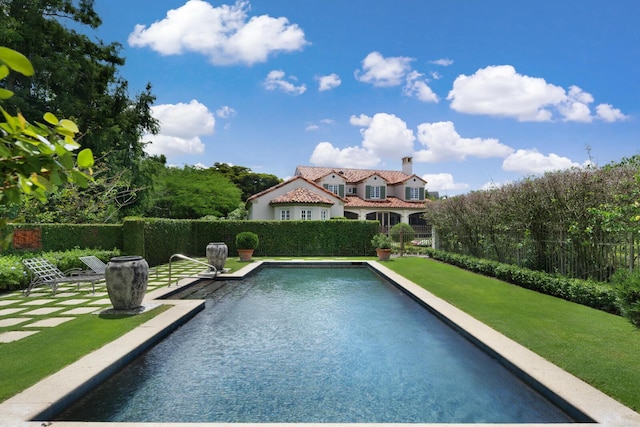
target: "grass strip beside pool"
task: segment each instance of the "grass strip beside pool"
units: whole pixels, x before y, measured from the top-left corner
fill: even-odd
[[[0,344],[0,402],[9,398],[84,356],[121,336],[167,309],[169,306],[161,306],[139,315],[102,315],[88,314],[79,316],[73,320],[55,327],[40,331],[36,334],[14,342]]]
[[[640,331],[635,328],[624,318],[512,285],[495,279],[472,273],[456,267],[428,259],[408,257],[393,260],[384,265],[450,303],[607,394],[636,411],[640,410],[640,369]]]

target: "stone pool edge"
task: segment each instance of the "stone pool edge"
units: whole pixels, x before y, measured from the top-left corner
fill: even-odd
[[[169,309],[116,340],[93,352],[0,404],[0,426],[25,427],[57,426],[62,427],[104,427],[117,425],[121,427],[148,427],[150,423],[104,423],[100,422],[42,421],[41,415],[56,412],[90,389],[192,317],[204,308],[204,300],[173,300],[164,298],[200,279],[194,277],[180,280],[177,285],[160,288],[146,295],[145,303],[170,305]],[[420,427],[496,426],[505,427],[567,427],[576,425],[618,427],[640,426],[640,415],[619,402],[556,366],[398,274],[376,261],[344,262],[332,260],[322,261],[271,261],[265,260],[248,264],[236,273],[223,275],[228,279],[240,279],[265,265],[274,264],[321,264],[366,265],[397,285],[457,328],[538,383],[595,421],[595,423],[565,424],[390,424],[385,425]],[[225,423],[153,423],[165,427],[194,426],[227,427],[240,427],[258,425],[262,427],[345,426],[359,426],[373,427],[378,424],[295,424],[291,423],[271,424]],[[39,416],[40,421],[30,421]]]

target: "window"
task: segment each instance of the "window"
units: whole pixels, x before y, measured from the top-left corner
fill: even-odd
[[[304,210],[304,208],[301,212],[301,220],[310,220],[312,219],[311,210]]]
[[[328,218],[328,211],[326,209],[322,209],[320,215],[321,220],[327,220]]]
[[[327,190],[335,194],[339,194],[339,186],[336,184],[327,184]]]
[[[290,210],[288,209],[282,209],[284,210],[280,210],[280,220],[289,220],[291,219]]]
[[[379,186],[372,186],[371,189],[370,195],[370,199],[380,199],[381,197],[381,190],[380,192],[381,187]]]
[[[357,194],[357,187],[349,187],[348,190],[348,194],[353,194],[353,195]]]
[[[418,200],[420,199],[419,194],[419,188],[411,187],[409,189],[409,195],[408,199],[411,200]]]

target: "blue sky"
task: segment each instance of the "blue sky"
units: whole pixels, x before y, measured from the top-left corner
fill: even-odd
[[[427,190],[453,195],[520,180],[527,176],[591,163],[601,165],[640,153],[640,26],[637,21],[640,4],[633,0],[540,0],[525,2],[498,0],[262,0],[227,2],[208,0],[96,0],[95,6],[104,24],[92,35],[106,42],[121,42],[126,63],[119,72],[130,84],[131,96],[141,92],[149,81],[157,98],[153,113],[161,122],[161,134],[147,137],[149,154],[165,154],[170,164],[210,166],[220,161],[284,178],[291,177],[297,165],[350,167],[400,170],[403,156],[413,156],[413,172],[427,180]]]

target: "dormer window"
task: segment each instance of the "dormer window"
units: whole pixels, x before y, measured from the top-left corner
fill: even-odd
[[[384,186],[366,186],[365,189],[365,198],[368,199],[386,199],[386,187]]]

